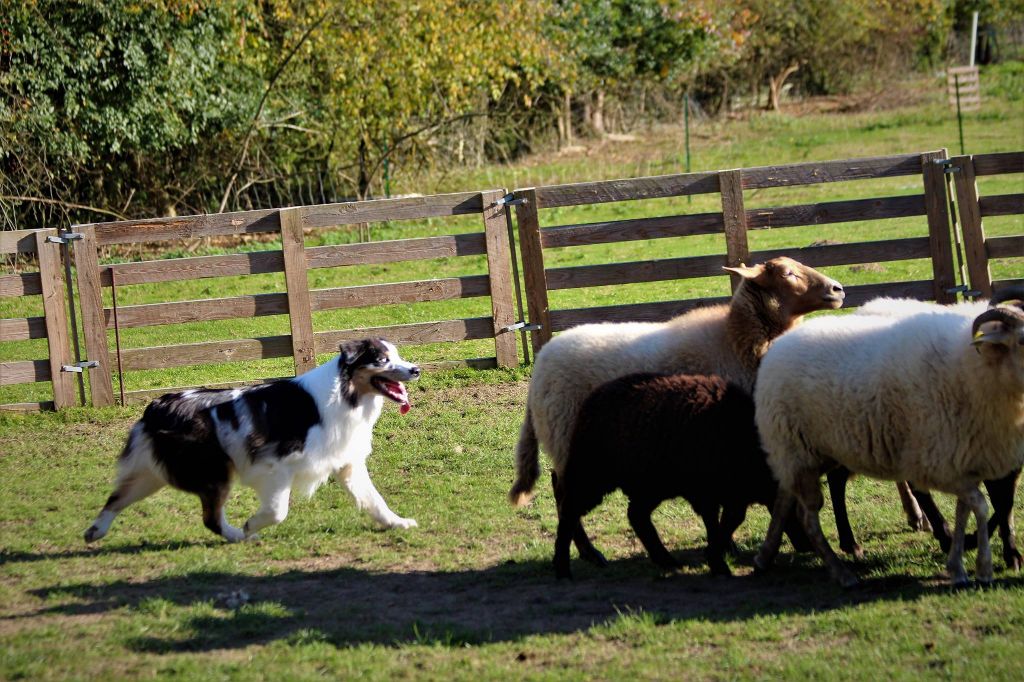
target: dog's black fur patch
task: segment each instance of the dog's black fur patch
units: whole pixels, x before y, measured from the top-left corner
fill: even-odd
[[[309,429],[321,422],[319,410],[311,395],[296,383],[288,381],[262,385],[246,391],[239,399],[246,402],[252,421],[252,431],[249,438],[250,446],[249,459],[255,459],[259,450],[269,444],[277,444],[274,451],[279,458],[303,449]]]
[[[234,464],[219,442],[213,417],[237,430],[240,425],[238,402],[243,402],[252,420],[252,429],[247,439],[250,459],[254,459],[262,452],[271,452],[281,458],[303,448],[308,430],[322,421],[316,403],[307,391],[291,381],[281,381],[243,389],[236,399],[232,390],[203,389],[161,396],[148,406],[141,421],[145,431],[151,438],[154,458],[166,472],[168,480],[175,487],[207,497],[216,498],[219,490],[230,482]]]

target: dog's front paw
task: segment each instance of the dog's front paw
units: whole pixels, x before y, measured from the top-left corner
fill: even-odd
[[[407,518],[397,518],[388,524],[390,528],[406,529],[418,527],[418,523],[415,519]]]
[[[87,529],[84,534],[84,539],[86,543],[91,543],[99,540],[105,536],[106,532],[101,530],[98,526],[94,524]]]

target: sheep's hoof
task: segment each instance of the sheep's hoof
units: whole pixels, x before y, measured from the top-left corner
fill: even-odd
[[[833,572],[833,576],[835,579],[844,590],[848,590],[857,588],[860,586],[860,582],[854,573],[844,567]]]
[[[845,553],[852,556],[856,560],[863,560],[865,555],[863,549],[857,542],[852,545],[841,546],[841,550]]]
[[[85,531],[84,535],[84,539],[86,543],[91,543],[100,539],[104,537],[105,533],[101,533],[97,526],[93,525]]]
[[[580,558],[598,567],[603,568],[607,567],[608,561],[600,551],[592,546],[584,550],[580,550]]]
[[[925,515],[915,516],[907,515],[907,521],[908,525],[911,530],[915,531],[932,532],[932,526]]]
[[[966,575],[951,578],[950,583],[951,588],[955,591],[958,591],[966,589],[971,585],[970,581]]]
[[[759,553],[753,558],[753,566],[755,574],[763,574],[768,572],[772,564],[771,560],[765,558]]]
[[[1024,559],[1019,551],[1014,548],[1004,549],[1004,560],[1007,570],[1015,572],[1019,572],[1024,564]]]
[[[710,572],[712,576],[729,578],[734,577],[728,565],[723,563],[720,565],[709,565]]]
[[[981,590],[987,589],[992,587],[994,583],[993,577],[984,578],[980,577],[976,577],[976,587]]]

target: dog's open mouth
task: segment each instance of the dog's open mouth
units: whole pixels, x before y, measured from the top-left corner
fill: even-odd
[[[400,410],[401,414],[407,413],[411,408],[408,398],[408,394],[404,385],[400,382],[377,376],[371,379],[371,383],[376,390],[386,397],[400,405]]]

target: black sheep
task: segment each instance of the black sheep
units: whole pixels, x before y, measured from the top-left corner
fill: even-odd
[[[681,496],[687,499],[706,525],[708,541],[706,558],[713,574],[731,574],[723,555],[731,545],[732,534],[745,518],[747,507],[756,502],[772,508],[777,488],[760,445],[754,419],[754,401],[743,389],[716,376],[637,373],[603,384],[584,401],[573,435],[564,476],[557,481],[559,519],[554,560],[557,577],[570,577],[569,546],[583,516],[599,504],[606,494],[620,488],[629,499],[628,520],[653,561],[667,571],[680,566],[661,542],[650,515],[663,500]],[[807,546],[806,537],[796,524],[792,526],[798,545]]]

